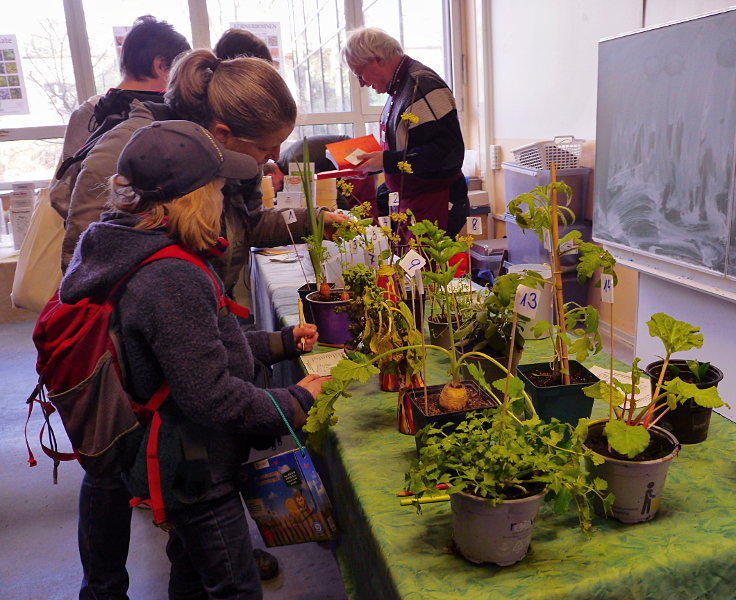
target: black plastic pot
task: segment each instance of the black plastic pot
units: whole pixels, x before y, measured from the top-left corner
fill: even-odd
[[[488,402],[488,406],[480,409],[472,409],[434,415],[426,415],[423,409],[424,387],[406,390],[405,395],[409,400],[411,407],[411,413],[415,432],[418,432],[429,424],[438,427],[447,423],[453,423],[454,425],[445,429],[448,433],[454,430],[469,414],[489,408],[497,408],[498,404],[495,399],[482,389],[474,381],[466,380],[461,382],[477,393]],[[445,385],[437,385],[427,386],[427,392],[431,394],[440,392]],[[422,446],[419,434],[415,438],[418,452]]]
[[[302,301],[305,319],[306,323],[314,323],[314,319],[310,304],[306,301],[306,296],[310,293],[318,290],[317,284],[313,282],[309,282],[311,283],[302,285],[297,291]],[[329,283],[330,288],[334,289],[335,285],[334,283]]]
[[[656,424],[671,432],[681,444],[693,444],[706,441],[713,408],[704,407],[695,403],[691,398],[676,408],[667,412]],[[722,371],[716,367],[710,365],[703,382],[694,384],[700,389],[706,389],[710,387],[717,387],[723,377]],[[663,359],[648,364],[644,371],[650,377],[651,389],[653,395],[663,364]],[[669,363],[679,368],[681,372],[689,372],[686,359],[670,359]],[[656,404],[665,404],[664,399]]]
[[[541,420],[548,422],[555,418],[562,422],[569,423],[576,426],[580,418],[590,418],[594,400],[583,393],[582,389],[599,381],[597,377],[577,361],[569,360],[571,373],[581,372],[585,374],[588,381],[581,383],[540,387],[533,383],[528,374],[551,369],[548,362],[521,365],[517,366],[517,375],[524,383],[526,392],[530,397],[535,409]]]

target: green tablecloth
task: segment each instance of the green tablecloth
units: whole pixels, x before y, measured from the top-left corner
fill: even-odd
[[[736,597],[736,496],[732,493],[736,482],[736,464],[731,454],[736,446],[736,425],[714,413],[707,442],[683,447],[670,469],[659,511],[653,522],[631,525],[596,517],[592,535],[588,538],[579,530],[575,513],[557,516],[544,505],[536,522],[529,555],[511,568],[472,564],[447,551],[451,533],[450,503],[427,504],[419,516],[413,507],[401,507],[396,494],[402,489],[404,472],[416,453],[413,437],[399,434],[396,425],[397,394],[380,392],[376,376],[367,383],[351,386],[352,399],[338,401],[338,421],[321,457],[315,456],[335,507],[341,530],[338,553],[351,597],[375,600],[492,599],[522,598],[526,600],[723,599]],[[547,341],[528,343],[522,362],[537,362],[549,347]],[[438,358],[432,358],[427,382],[442,383],[446,368]],[[277,315],[283,320],[291,320],[290,302],[275,302]],[[608,358],[600,355],[593,363],[607,367]],[[594,409],[594,416],[607,413],[602,403]]]
[[[415,454],[414,438],[398,433],[396,426],[396,394],[379,392],[377,379],[352,387],[353,398],[338,403],[339,422],[326,449],[326,463],[341,530],[339,557],[354,598],[455,599],[464,598],[545,600],[652,599],[721,599],[736,597],[736,574],[733,569],[736,556],[736,497],[733,493],[736,467],[731,453],[736,446],[736,425],[714,413],[707,442],[684,447],[671,465],[660,509],[653,522],[631,525],[596,517],[592,536],[586,537],[578,528],[575,513],[558,516],[544,505],[537,519],[529,553],[523,561],[511,567],[472,564],[450,553],[446,548],[451,537],[450,503],[424,504],[421,516],[411,507],[401,507],[395,494],[402,489],[404,471]],[[440,365],[434,363],[429,383],[442,382]],[[535,362],[534,352],[526,352],[525,362]],[[593,411],[603,417],[606,409],[601,405]]]

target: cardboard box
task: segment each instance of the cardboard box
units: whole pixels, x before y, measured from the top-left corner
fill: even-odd
[[[303,454],[298,450],[290,450],[265,459],[249,463],[243,468],[244,484],[241,491],[248,510],[268,547],[329,540],[335,537],[337,532],[330,501],[308,453]]]

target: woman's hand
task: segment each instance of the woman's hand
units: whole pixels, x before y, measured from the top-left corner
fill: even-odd
[[[297,385],[305,389],[316,399],[320,392],[321,392],[323,383],[331,379],[331,377],[326,377],[310,374],[298,382]]]
[[[310,324],[306,324],[294,327],[293,332],[294,340],[299,351],[308,352],[312,350],[318,339],[318,333],[316,325]]]
[[[372,152],[364,153],[356,155],[356,159],[362,161],[357,165],[354,168],[365,173],[370,173],[384,170],[383,160],[384,152],[382,151],[376,151]]]
[[[335,212],[326,211],[324,214],[324,221],[325,225],[324,230],[324,237],[331,241],[335,230],[334,226],[343,222],[349,219],[347,215]]]

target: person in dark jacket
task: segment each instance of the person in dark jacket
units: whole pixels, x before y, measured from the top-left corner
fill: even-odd
[[[389,93],[380,121],[383,150],[359,155],[363,160],[356,168],[365,172],[383,171],[388,189],[399,194],[399,212],[411,210],[418,221],[426,219],[435,223],[454,237],[462,227],[469,212],[466,181],[461,170],[465,148],[453,92],[436,72],[405,54],[399,42],[380,29],[360,28],[350,32],[341,56],[362,86],[371,86],[378,94]],[[403,229],[404,238],[409,238],[409,232]]]
[[[121,81],[104,94],[95,95],[84,102],[71,114],[66,129],[59,166],[69,163],[74,156],[86,143],[91,134],[108,118],[125,119],[132,100],[162,102],[169,72],[174,59],[180,54],[191,49],[185,37],[176,31],[173,26],[165,21],[159,21],[151,15],[145,15],[136,19],[122,44],[120,60]],[[63,172],[57,168],[57,175],[50,185],[50,202],[64,220],[68,215],[71,192],[81,164],[81,157],[71,165],[67,164]],[[64,174],[70,167],[72,172]]]
[[[161,482],[169,531],[167,550],[171,563],[169,598],[261,599],[260,581],[253,557],[247,523],[237,488],[238,467],[247,457],[251,435],[278,435],[289,432],[276,403],[293,429],[300,428],[325,379],[310,375],[289,388],[264,390],[253,385],[255,358],[269,364],[283,357],[296,357],[300,341],[308,351],[318,339],[313,325],[282,329],[278,349],[266,332],[242,332],[234,315],[219,309],[212,277],[224,293],[221,280],[210,266],[212,278],[196,266],[180,259],[162,259],[143,266],[130,277],[116,301],[128,389],[132,396],[145,402],[165,380],[172,390],[161,409],[162,427],[159,443]],[[224,178],[251,178],[259,169],[252,157],[225,149],[207,129],[189,121],[159,121],[138,130],[123,150],[112,182],[112,210],[83,233],[60,288],[61,301],[73,304],[83,298],[103,294],[142,260],[167,245],[178,244],[191,253],[205,253],[219,238]],[[123,474],[132,494],[147,498],[146,439],[131,470]],[[201,471],[189,463],[184,448],[191,437],[205,453],[206,477],[189,486]]]

